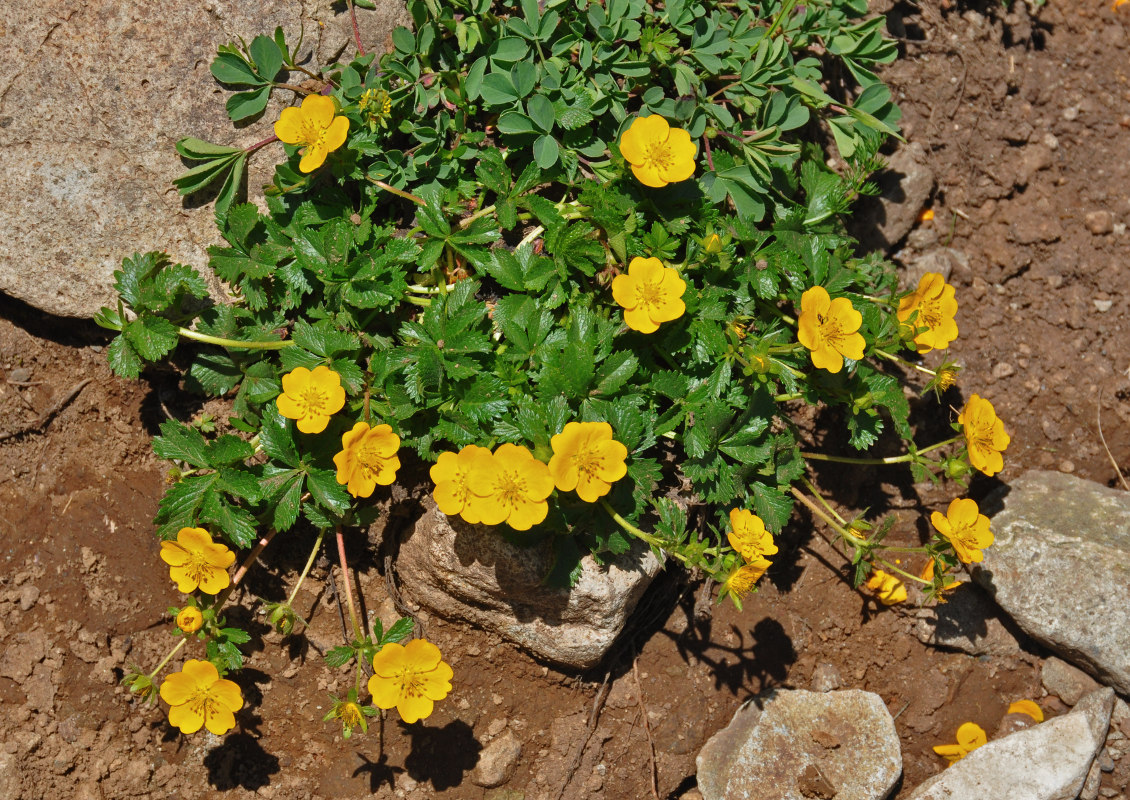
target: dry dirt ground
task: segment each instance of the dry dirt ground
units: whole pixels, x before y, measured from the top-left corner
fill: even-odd
[[[52,420],[0,445],[0,798],[276,797],[596,798],[627,800],[651,796],[650,735],[660,798],[694,797],[694,755],[742,702],[768,686],[808,688],[818,664],[831,664],[846,686],[878,692],[896,717],[906,767],[898,798],[944,766],[931,750],[968,719],[993,732],[1011,700],[1037,698],[1051,715],[1065,710],[1055,698],[1041,696],[1039,666],[1047,653],[1027,641],[1017,655],[976,657],[928,648],[914,637],[909,609],[882,609],[844,583],[841,557],[814,535],[814,522],[799,516],[783,537],[782,557],[742,614],[724,604],[706,621],[693,616],[699,586],[676,573],[663,576],[649,592],[622,643],[602,667],[582,675],[562,674],[480,631],[422,616],[420,622],[456,670],[455,690],[424,723],[408,726],[391,719],[347,743],[322,719],[329,691],[345,692],[347,675],[327,668],[318,652],[340,641],[341,622],[319,565],[297,601],[311,625],[306,635],[283,640],[248,612],[231,611],[253,631],[248,668],[237,676],[248,702],[229,735],[181,737],[159,710],[138,706],[117,683],[129,662],[154,666],[173,642],[165,609],[179,600],[160,561],[151,523],[167,470],[150,452],[150,439],[165,414],[190,417],[172,371],[153,371],[137,384],[114,379],[105,364],[105,337],[90,325],[48,317],[3,299],[0,303],[0,435],[35,423],[84,379],[92,379]],[[1051,0],[1035,15],[995,3],[888,2],[882,5],[907,55],[885,73],[901,104],[909,139],[922,145],[938,182],[931,203],[936,216],[895,247],[949,245],[969,256],[954,272],[962,334],[951,350],[966,369],[944,403],[957,407],[974,391],[992,400],[1012,435],[1003,482],[1031,468],[1059,469],[1115,486],[1116,472],[1099,438],[1098,420],[1117,464],[1130,469],[1130,381],[1127,376],[1127,224],[1130,220],[1130,63],[1126,58],[1130,7],[1113,13],[1104,0]],[[910,543],[922,534],[921,511],[944,506],[960,487],[914,486],[900,473],[817,474],[824,489],[844,508],[894,509],[901,519],[894,536]],[[242,602],[283,597],[312,541],[297,535],[273,548],[247,585]],[[502,790],[484,790],[470,781],[479,752],[508,729],[523,746],[515,772]],[[369,608],[384,607],[384,578],[360,543],[353,553]],[[946,428],[948,411],[930,402],[916,411],[925,438]],[[1103,788],[1123,789],[1130,765],[1120,764]],[[969,492],[982,497],[997,481],[975,478]]]

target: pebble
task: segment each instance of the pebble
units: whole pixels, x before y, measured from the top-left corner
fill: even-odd
[[[471,781],[482,787],[493,788],[507,782],[513,774],[521,754],[521,743],[510,730],[486,746],[479,754],[479,759],[471,775]]]
[[[840,689],[843,683],[841,675],[837,669],[833,664],[826,662],[822,662],[817,664],[813,672],[810,684],[811,691],[818,692],[827,692]]]
[[[1085,217],[1085,227],[1094,235],[1105,235],[1113,232],[1114,221],[1112,212],[1101,210],[1087,213]]]
[[[1099,313],[1105,313],[1109,311],[1113,305],[1113,301],[1108,299],[1104,300],[1097,299],[1093,301],[1094,306]]]
[[[1067,121],[1073,121],[1078,118],[1080,110],[1078,106],[1071,106],[1063,110],[1062,115],[1063,119]]]
[[[1015,374],[1015,368],[1010,363],[1004,362],[999,362],[992,368],[992,377],[995,379],[1003,379]]]
[[[1099,684],[1083,671],[1056,657],[1050,657],[1043,663],[1041,670],[1041,681],[1044,687],[1049,693],[1057,696],[1067,704],[1071,706],[1076,705],[1083,696],[1097,688]]]
[[[34,607],[40,596],[40,590],[36,586],[29,584],[24,584],[19,591],[19,605],[21,610],[25,612],[29,611]]]
[[[32,376],[31,370],[25,367],[19,367],[14,369],[9,373],[8,380],[9,382],[18,383],[28,382]]]

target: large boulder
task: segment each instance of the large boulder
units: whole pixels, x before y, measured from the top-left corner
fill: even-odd
[[[588,555],[582,559],[580,577],[571,590],[543,585],[555,563],[553,543],[545,539],[527,546],[513,545],[492,527],[468,524],[457,518],[448,518],[427,496],[424,511],[409,537],[401,543],[396,565],[400,588],[406,599],[449,619],[458,619],[495,632],[525,648],[539,658],[571,669],[585,669],[596,665],[606,653],[662,564],[642,542],[623,555],[608,559],[603,567]]]
[[[984,551],[984,561],[972,570],[973,577],[1026,633],[1124,695],[1130,693],[1130,494],[1059,472],[1030,471],[983,502],[987,514],[998,508],[991,521],[996,542]]]
[[[103,0],[15,0],[6,3],[3,24],[7,57],[0,80],[0,225],[5,237],[0,253],[0,291],[58,316],[88,317],[115,300],[112,273],[133,251],[166,250],[174,260],[205,267],[207,246],[218,241],[212,210],[199,197],[187,202],[172,187],[172,180],[187,169],[173,148],[178,139],[191,136],[244,147],[269,137],[280,107],[291,100],[291,92],[279,91],[263,117],[235,130],[225,114],[224,93],[208,71],[218,45],[283,28],[293,46],[305,31],[302,54],[321,64],[352,46],[344,3],[267,0],[253,3],[234,0],[171,0],[159,6]],[[395,25],[410,23],[401,1],[377,0],[377,11],[358,11],[364,44],[382,49]],[[248,184],[251,199],[259,198],[282,152],[268,148],[252,158]]]
[[[740,707],[730,724],[709,740],[697,757],[697,783],[704,800],[809,800],[814,797],[841,800],[881,800],[889,795],[902,773],[901,747],[893,719],[879,695],[859,690],[816,692],[801,690],[774,690]]]
[[[907,800],[953,800],[957,798],[1007,798],[1011,800],[1074,800],[1083,788],[1096,756],[1105,743],[1115,696],[1111,689],[1105,687],[1083,698],[1072,712],[981,746],[956,763],[917,787]]]

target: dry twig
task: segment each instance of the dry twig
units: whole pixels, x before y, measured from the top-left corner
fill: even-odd
[[[649,759],[652,794],[655,800],[659,800],[658,785],[658,780],[655,748],[652,737],[647,709],[644,703],[638,669],[638,651],[633,659],[632,669],[638,703],[643,720],[649,750]]]
[[[1100,387],[1098,392],[1096,412],[1096,421],[1100,440],[1108,458],[1113,466],[1124,489],[1130,492],[1130,487],[1119,466],[1112,454],[1103,435],[1101,420],[1101,410],[1102,388]]]

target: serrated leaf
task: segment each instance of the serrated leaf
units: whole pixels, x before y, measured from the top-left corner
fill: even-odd
[[[239,368],[230,357],[222,353],[198,353],[191,364],[185,385],[189,390],[217,397],[225,395],[238,385],[243,376]]]
[[[194,468],[201,469],[211,468],[212,464],[209,459],[209,446],[201,432],[176,420],[169,419],[160,425],[161,435],[154,438],[152,446],[156,456],[167,460],[184,462]]]
[[[792,511],[793,503],[792,498],[780,492],[761,483],[755,482],[748,487],[752,497],[755,513],[765,522],[766,528],[775,533],[780,531],[787,523]]]
[[[162,358],[175,348],[179,340],[178,328],[165,318],[145,315],[126,325],[123,330],[123,334],[140,357],[150,362]]]
[[[248,549],[258,540],[257,523],[248,511],[232,504],[216,491],[209,491],[204,494],[199,513],[200,520],[211,524],[216,527],[211,531],[215,538],[218,531],[222,531],[223,535],[239,548]]]
[[[323,357],[332,357],[340,353],[357,349],[360,343],[355,335],[335,329],[331,323],[325,320],[319,321],[313,325],[300,318],[296,322],[291,336],[297,346]]]
[[[248,442],[233,434],[224,434],[207,444],[206,450],[208,463],[213,467],[230,466],[244,461],[254,455],[254,448]]]
[[[110,344],[107,349],[108,360],[112,370],[121,377],[129,379],[138,379],[141,370],[142,362],[140,357],[124,336],[119,334]]]
[[[162,539],[173,538],[182,527],[196,527],[197,513],[204,501],[205,497],[213,493],[213,489],[216,478],[215,474],[201,476],[192,476],[183,479],[168,489],[160,501],[158,511],[154,521],[158,526],[158,536]]]
[[[296,469],[281,469],[268,465],[263,482],[264,499],[268,501],[272,509],[272,526],[279,531],[289,530],[296,522],[300,506],[305,473]]]
[[[328,666],[335,668],[341,667],[349,663],[354,657],[354,652],[353,648],[347,645],[341,645],[332,648],[325,653],[325,659]]]
[[[344,485],[337,483],[335,471],[313,468],[307,468],[307,486],[314,499],[323,506],[340,517],[350,509],[350,497]]]
[[[620,351],[613,354],[602,362],[596,375],[594,388],[590,392],[590,396],[605,396],[613,394],[621,388],[635,373],[638,367],[638,359],[629,351]]]
[[[298,467],[299,461],[295,443],[292,435],[274,403],[269,403],[263,407],[262,424],[260,432],[260,445],[264,452],[272,459],[291,467]]]
[[[401,617],[384,633],[380,640],[379,644],[396,643],[400,642],[407,638],[413,631],[415,624],[411,618],[405,617]]]

